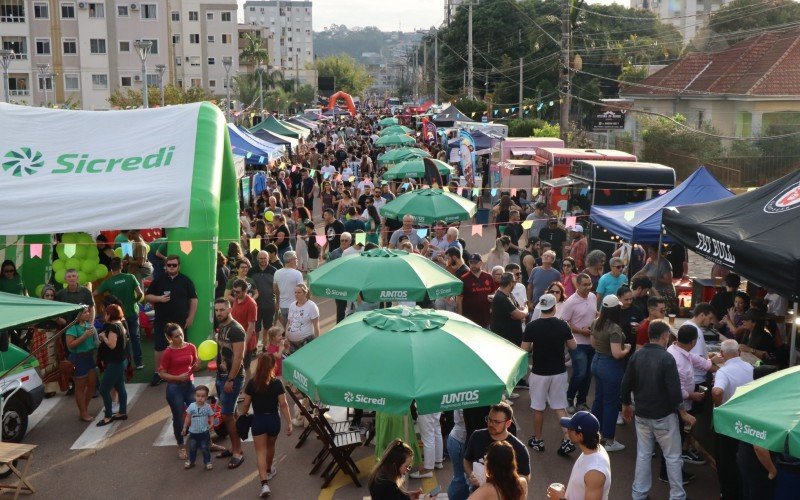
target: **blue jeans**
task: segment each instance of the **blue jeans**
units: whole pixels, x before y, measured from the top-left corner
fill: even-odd
[[[614,439],[616,427],[616,421],[619,411],[621,382],[624,374],[623,361],[615,359],[611,356],[597,354],[592,361],[591,372],[595,379],[595,396],[591,411],[599,421],[602,436],[606,439]]]
[[[126,320],[129,332],[130,342],[130,347],[133,360],[135,366],[139,366],[142,365],[142,351],[140,337],[139,319],[138,315],[132,315],[131,317],[127,317]]]
[[[652,455],[655,441],[657,441],[663,452],[667,467],[667,471],[670,487],[670,500],[684,500],[686,496],[683,484],[681,449],[680,426],[677,414],[671,414],[661,419],[649,419],[636,416],[635,421],[637,440],[637,453],[634,480],[632,488],[632,500],[642,500],[647,498],[652,484]]]
[[[197,456],[198,449],[202,452],[204,464],[208,464],[211,462],[210,443],[210,432],[208,431],[201,433],[189,433],[188,438],[188,444],[189,452],[188,459],[190,463],[194,464]]]
[[[459,441],[449,435],[446,444],[448,453],[453,466],[453,477],[447,490],[449,500],[466,500],[470,494],[469,487],[466,477],[463,464],[463,460],[466,444]]]
[[[105,367],[99,387],[99,391],[102,397],[104,404],[104,414],[105,418],[111,418],[113,414],[112,407],[112,400],[110,392],[112,388],[117,389],[119,400],[119,414],[124,415],[127,413],[127,393],[125,387],[125,369],[127,365],[127,359],[117,363],[107,363]]]
[[[186,382],[171,382],[167,383],[166,394],[166,398],[171,410],[172,414],[173,431],[178,445],[184,445],[184,439],[182,433],[185,409],[194,401],[194,393],[195,389],[192,382],[188,381]]]
[[[591,380],[590,368],[594,354],[594,348],[587,344],[578,344],[575,350],[570,350],[569,352],[572,363],[572,376],[570,380],[567,395],[568,402],[571,404],[577,394],[577,400],[576,405],[585,404],[587,398]]]

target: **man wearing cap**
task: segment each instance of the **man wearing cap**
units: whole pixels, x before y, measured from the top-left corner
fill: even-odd
[[[528,238],[537,237],[538,239],[540,231],[546,227],[548,218],[545,213],[546,205],[544,202],[537,202],[534,207],[534,211],[526,217],[526,221],[532,221],[532,224],[528,231]]]
[[[488,327],[490,322],[490,302],[488,297],[495,289],[494,282],[490,274],[482,270],[482,256],[476,253],[469,256],[468,261],[470,271],[458,277],[463,281],[463,293],[456,298],[456,312],[468,318],[484,328]]]
[[[550,487],[547,491],[547,499],[552,500],[583,500],[588,498],[607,500],[609,497],[611,481],[611,468],[609,458],[604,448],[600,444],[599,423],[595,416],[585,411],[581,411],[569,418],[560,418],[561,426],[567,429],[570,440],[579,446],[582,452],[573,466],[571,474],[565,491],[561,492]]]
[[[561,261],[564,245],[567,240],[567,235],[565,230],[559,226],[557,218],[553,217],[548,220],[547,226],[540,231],[538,235],[541,241],[550,242],[552,250],[556,252],[556,257]]]
[[[536,306],[540,313],[540,317],[526,325],[523,337],[522,349],[532,353],[532,366],[529,378],[529,389],[531,405],[534,417],[534,433],[528,441],[530,447],[540,452],[545,450],[542,434],[544,411],[548,404],[562,420],[566,416],[568,379],[564,356],[564,347],[574,351],[577,345],[568,324],[555,316],[557,302],[554,295],[548,293],[541,296]],[[575,450],[575,446],[568,436],[566,431],[563,431],[564,436],[558,452],[559,455],[565,456]]]
[[[577,224],[570,229],[570,234],[573,238],[570,244],[569,256],[575,261],[577,269],[581,270],[585,268],[585,260],[588,244],[587,240],[584,235],[584,228],[579,224]]]

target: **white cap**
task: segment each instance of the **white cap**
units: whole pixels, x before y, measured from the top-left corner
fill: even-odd
[[[610,294],[611,295],[604,296],[602,302],[602,307],[606,308],[610,308],[617,307],[621,305],[621,301],[619,299],[616,295]]]
[[[541,295],[535,309],[542,310],[549,310],[556,306],[557,301],[554,295],[549,293]]]
[[[577,224],[570,229],[572,232],[579,233],[583,233],[584,231],[584,229],[581,225]]]

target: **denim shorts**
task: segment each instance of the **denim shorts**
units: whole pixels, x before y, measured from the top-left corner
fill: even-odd
[[[252,416],[251,431],[253,436],[256,436],[266,434],[269,436],[274,437],[280,433],[281,425],[280,417],[278,413],[254,413]]]
[[[70,353],[68,357],[69,360],[75,367],[73,378],[84,378],[88,376],[90,372],[96,368],[95,351],[88,351],[90,352],[74,353]]]
[[[216,387],[218,403],[221,408],[221,415],[233,415],[236,405],[243,383],[243,377],[239,376],[233,380],[233,389],[231,393],[226,393],[224,389],[227,378],[216,378]]]

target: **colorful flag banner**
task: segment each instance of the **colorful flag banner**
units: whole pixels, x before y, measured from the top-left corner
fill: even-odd
[[[261,242],[260,238],[252,238],[249,240],[249,244],[250,252],[260,251],[261,247]]]
[[[66,257],[69,258],[73,257],[76,253],[76,244],[72,243],[72,244],[67,243],[69,244],[64,244],[64,252]]]
[[[427,228],[419,228],[421,229],[417,229],[417,234],[419,237],[420,238],[424,238],[427,236],[428,230]]]
[[[472,226],[472,235],[477,235],[482,236],[483,232],[483,226],[480,224],[476,224]]]
[[[191,253],[192,249],[192,242],[190,241],[180,241],[180,248],[183,253],[187,255]]]
[[[355,236],[355,244],[357,245],[359,244],[364,245],[366,242],[366,233],[356,233]]]
[[[570,228],[574,227],[577,223],[577,217],[573,216],[571,216],[566,218],[565,222],[566,228]]]
[[[128,256],[133,257],[132,244],[131,242],[124,242],[120,244],[120,247],[122,251],[123,257]]]
[[[43,252],[43,244],[39,243],[34,243],[30,245],[30,254],[31,258],[36,258],[34,257],[42,258]]]

